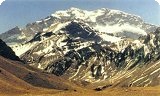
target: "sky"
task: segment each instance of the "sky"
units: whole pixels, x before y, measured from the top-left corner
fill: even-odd
[[[31,23],[44,18],[48,16],[56,11],[60,10],[64,10],[74,7],[87,10],[95,10],[101,8],[107,8],[120,10],[128,13],[138,15],[142,17],[146,22],[157,25],[160,25],[160,18],[159,20],[160,14],[160,7],[158,3],[154,0],[5,0],[0,6],[0,33],[2,33],[8,30],[17,26],[18,26],[21,28],[23,28],[27,23]]]

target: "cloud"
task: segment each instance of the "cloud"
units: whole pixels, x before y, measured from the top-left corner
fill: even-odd
[[[0,0],[0,6],[2,3],[3,2],[6,0]]]
[[[160,6],[160,0],[154,0],[159,3]]]

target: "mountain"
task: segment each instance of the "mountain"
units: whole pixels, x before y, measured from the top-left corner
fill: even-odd
[[[16,27],[6,32],[1,34],[0,37],[1,39],[9,45],[14,45],[16,43],[22,43],[22,42],[30,40],[30,38],[33,38],[28,36],[31,36],[28,34],[32,34],[28,32],[27,34],[24,34],[22,30],[23,29],[18,28],[20,27]]]
[[[44,73],[55,76],[55,78],[59,78],[71,81],[73,83],[82,87],[83,86],[89,89],[93,89],[99,91],[107,88],[120,87],[144,87],[159,86],[160,84],[160,42],[160,28],[154,25],[149,24],[144,22],[139,16],[132,15],[121,11],[102,8],[94,11],[88,11],[75,8],[71,8],[65,11],[58,11],[44,19],[37,21],[33,23],[29,24],[23,29],[15,28],[6,33],[5,33],[0,36],[7,35],[6,40],[10,41],[9,40],[11,35],[9,34],[15,31],[16,29],[15,34],[19,34],[18,37],[14,36],[15,41],[6,43],[10,45],[15,52],[26,65],[34,69],[42,70]],[[36,80],[27,81],[32,84],[37,84]],[[51,86],[54,88],[58,88],[51,84],[47,85],[41,86],[42,87]],[[41,75],[34,74],[35,78],[42,78]],[[57,82],[56,83],[58,87],[62,88]],[[46,79],[41,83],[47,83]],[[24,37],[24,39],[19,39],[19,37]],[[40,86],[39,82],[37,86]]]
[[[56,75],[61,76],[70,80],[81,84],[85,86],[89,85],[93,83],[96,85],[101,86],[105,84],[108,84],[112,86],[155,86],[160,84],[158,71],[160,71],[159,60],[160,55],[159,54],[160,50],[159,39],[160,33],[159,28],[153,33],[149,33],[145,36],[141,36],[139,39],[135,40],[130,38],[122,39],[122,40],[117,37],[114,37],[114,39],[118,38],[118,41],[114,42],[110,42],[110,39],[107,41],[102,38],[99,32],[95,31],[93,28],[82,22],[72,21],[67,24],[59,30],[55,32],[50,32],[40,33],[36,35],[33,39],[26,43],[26,46],[33,45],[28,51],[21,55],[21,59],[32,66],[41,69],[45,71]]]
[[[70,9],[63,11],[58,11],[42,20],[27,24],[26,27],[25,27],[21,29],[17,27],[14,28],[0,35],[0,38],[10,45],[14,45],[18,43],[24,43],[34,37],[34,35],[40,32],[40,33],[47,32],[51,30],[53,31],[57,31],[59,28],[65,25],[61,24],[58,23],[65,23],[69,21],[77,20],[78,21],[82,21],[86,24],[98,31],[108,33],[116,36],[123,37],[128,37],[136,39],[140,36],[146,35],[149,32],[154,32],[157,26],[149,24],[143,21],[141,17],[123,12],[118,10],[109,9],[105,8],[99,9],[92,11],[88,11],[76,8],[70,8]],[[53,30],[52,29],[56,28]]]

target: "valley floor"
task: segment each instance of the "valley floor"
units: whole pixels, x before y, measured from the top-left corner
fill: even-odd
[[[48,90],[46,89],[36,90],[38,91],[34,90],[26,91],[23,92],[22,90],[18,92],[18,91],[13,92],[14,91],[12,90],[4,90],[4,93],[0,93],[0,96],[160,96],[160,87],[135,87],[133,88],[112,88],[101,91],[87,90],[87,89],[75,91],[57,91],[49,89]],[[8,92],[11,91],[12,91],[12,92]]]

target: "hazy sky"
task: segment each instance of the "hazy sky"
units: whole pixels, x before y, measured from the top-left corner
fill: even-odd
[[[156,1],[152,0],[6,0],[6,1],[1,4],[3,5],[0,5],[0,33],[4,32],[16,26],[24,27],[27,23],[30,23],[40,19],[44,18],[58,10],[61,10],[68,9],[71,7],[76,7],[81,9],[92,10],[100,8],[107,8],[116,9],[124,11],[128,13],[135,14],[141,16],[145,21],[153,24],[160,25],[160,7]]]

